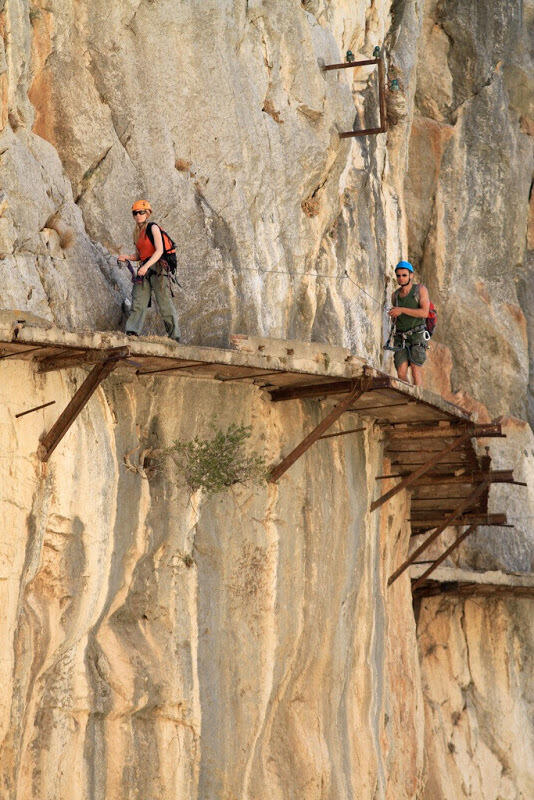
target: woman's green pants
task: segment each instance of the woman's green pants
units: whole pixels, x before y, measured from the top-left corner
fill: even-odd
[[[152,293],[154,294],[160,314],[163,320],[167,334],[172,339],[179,341],[180,333],[177,313],[172,300],[170,288],[170,279],[166,272],[158,274],[151,270],[141,283],[134,283],[132,295],[132,307],[126,323],[126,333],[132,333],[140,335],[143,328]]]

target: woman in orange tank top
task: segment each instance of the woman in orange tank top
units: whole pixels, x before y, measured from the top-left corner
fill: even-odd
[[[147,312],[151,302],[153,292],[168,336],[176,341],[180,340],[180,334],[177,315],[172,299],[168,266],[164,260],[160,260],[164,252],[163,240],[160,228],[156,223],[148,223],[153,209],[147,200],[140,200],[133,203],[132,212],[135,220],[134,239],[136,250],[134,255],[121,254],[118,261],[140,261],[141,265],[138,270],[132,293],[132,307],[126,323],[126,334],[140,336]],[[147,225],[150,224],[153,244],[147,234]]]

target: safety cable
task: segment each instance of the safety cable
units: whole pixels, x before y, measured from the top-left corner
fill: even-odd
[[[300,276],[319,277],[337,280],[342,280],[346,278],[368,297],[379,306],[383,307],[383,302],[378,300],[368,293],[365,289],[352,279],[346,269],[343,275],[329,275],[324,273],[310,272],[300,272],[298,271],[292,272],[285,270],[264,270],[252,267],[240,267],[238,271],[253,271],[262,274],[280,274],[292,276]]]

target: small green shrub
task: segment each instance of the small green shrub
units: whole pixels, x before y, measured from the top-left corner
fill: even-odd
[[[267,480],[267,466],[263,457],[256,453],[247,451],[246,444],[251,435],[251,427],[232,423],[227,430],[216,430],[212,439],[203,439],[198,436],[189,441],[177,440],[164,451],[164,455],[171,458],[183,476],[186,484],[193,492],[201,488],[210,494],[218,493],[235,484],[255,483],[260,484]]]

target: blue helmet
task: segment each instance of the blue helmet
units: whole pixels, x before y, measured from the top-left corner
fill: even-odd
[[[407,261],[402,260],[400,261],[399,261],[395,268],[395,272],[400,269],[405,269],[412,273],[415,272],[411,263]]]

